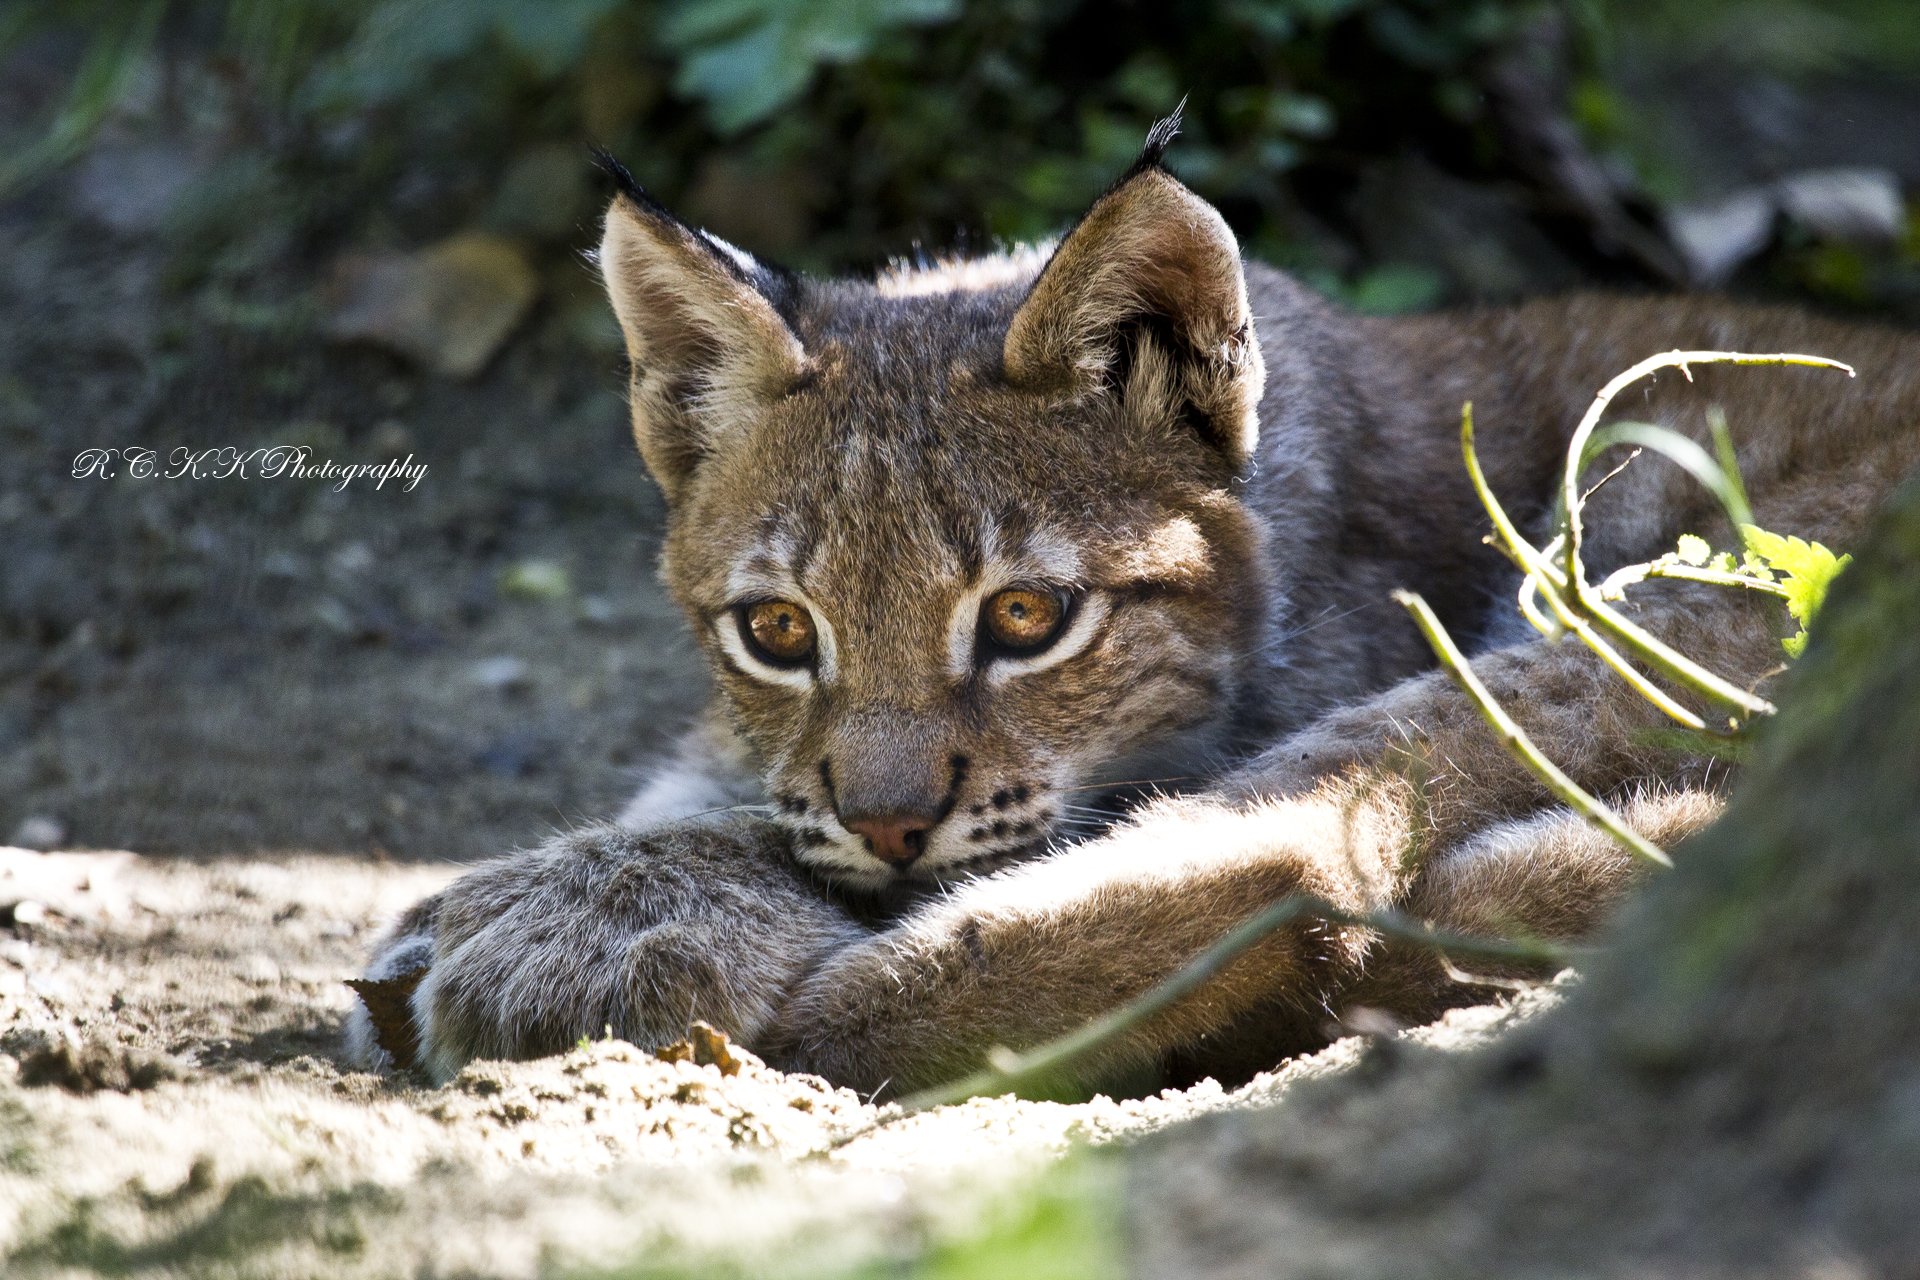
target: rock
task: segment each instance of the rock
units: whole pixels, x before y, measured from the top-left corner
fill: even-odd
[[[354,253],[337,260],[323,297],[329,311],[325,331],[336,340],[368,342],[396,352],[449,377],[464,379],[480,372],[531,308],[540,288],[537,275],[518,246],[506,237],[467,232],[414,252]]]
[[[56,818],[45,815],[32,815],[21,821],[15,829],[8,843],[15,847],[37,851],[52,850],[65,842],[68,835],[67,825]]]
[[[1666,231],[1683,258],[1691,283],[1711,287],[1726,282],[1741,265],[1764,250],[1771,239],[1776,213],[1776,203],[1765,190],[1748,189],[1718,200],[1681,205],[1666,211]]]
[[[75,168],[70,186],[75,204],[83,213],[118,233],[145,234],[161,230],[184,194],[212,167],[210,155],[175,144],[157,142],[95,148]]]
[[[1868,168],[1838,168],[1797,172],[1768,185],[1745,188],[1713,200],[1675,206],[1664,215],[1667,233],[1685,261],[1692,284],[1712,287],[1726,282],[1742,264],[1763,252],[1771,242],[1777,218],[1784,215],[1822,241],[1866,247],[1886,247],[1897,241],[1905,225],[1905,208],[1897,178],[1891,171]]]
[[[1782,179],[1774,187],[1779,206],[1787,215],[1822,239],[1867,247],[1892,245],[1899,237],[1905,225],[1905,208],[1897,178],[1891,171],[1868,168],[1839,168],[1801,172]]]
[[[475,661],[469,669],[468,680],[482,688],[497,692],[516,692],[526,689],[531,684],[531,672],[528,664],[522,659],[509,655],[499,655]]]

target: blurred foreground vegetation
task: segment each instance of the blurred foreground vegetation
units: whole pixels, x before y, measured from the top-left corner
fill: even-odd
[[[1388,310],[1589,283],[1685,284],[1689,274],[1662,243],[1663,210],[1824,162],[1887,165],[1910,191],[1920,177],[1920,33],[1909,0],[1229,0],[1178,4],[1057,0],[238,0],[38,0],[0,19],[13,87],[0,102],[0,195],[30,193],[100,140],[161,130],[181,139],[190,182],[165,212],[180,282],[234,281],[342,244],[409,246],[478,225],[558,254],[585,241],[600,197],[583,157],[589,142],[611,146],[671,205],[753,250],[811,269],[869,265],[891,254],[1045,235],[1072,218],[1135,153],[1148,123],[1190,97],[1177,171],[1224,210],[1255,251],[1366,307]],[[1920,245],[1909,218],[1903,233],[1866,246],[1787,227],[1741,282],[1854,304],[1910,306]],[[1833,97],[1890,104],[1885,120],[1830,119]]]

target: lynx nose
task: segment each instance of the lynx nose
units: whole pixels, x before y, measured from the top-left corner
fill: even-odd
[[[923,851],[927,833],[933,824],[926,818],[914,815],[884,814],[847,820],[842,818],[842,824],[850,831],[865,838],[870,850],[875,856],[892,865],[904,867],[914,861]]]

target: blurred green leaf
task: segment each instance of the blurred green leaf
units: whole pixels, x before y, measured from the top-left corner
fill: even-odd
[[[734,133],[761,121],[800,94],[821,64],[852,61],[866,53],[881,34],[900,27],[943,22],[959,13],[959,0],[680,0],[660,31],[668,47],[686,55],[675,84],[682,92],[704,99],[716,127],[723,133]]]
[[[1444,282],[1437,272],[1422,266],[1389,264],[1366,273],[1349,289],[1348,300],[1356,309],[1373,314],[1394,314],[1421,310],[1436,305],[1444,290]]]

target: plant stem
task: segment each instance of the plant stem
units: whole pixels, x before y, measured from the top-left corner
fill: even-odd
[[[1522,761],[1559,799],[1623,845],[1635,857],[1663,868],[1673,866],[1667,854],[1629,828],[1611,808],[1579,786],[1542,753],[1518,724],[1512,720],[1481,682],[1424,599],[1416,594],[1397,589],[1392,596],[1408,609],[1441,662],[1515,757]]]
[[[1771,715],[1774,705],[1745,691],[1686,658],[1602,602],[1586,582],[1580,554],[1582,535],[1579,477],[1588,442],[1615,396],[1634,382],[1661,369],[1677,367],[1690,379],[1692,364],[1789,365],[1836,369],[1853,376],[1852,367],[1821,357],[1789,353],[1769,354],[1675,350],[1645,359],[1606,383],[1582,418],[1568,446],[1568,459],[1562,478],[1565,541],[1559,565],[1571,589],[1571,603],[1616,641],[1667,679],[1692,689],[1718,706],[1741,715]]]
[[[1676,563],[1663,563],[1656,561],[1619,569],[1601,583],[1598,590],[1603,598],[1619,599],[1627,587],[1652,578],[1683,580],[1721,586],[1738,587],[1773,595],[1785,599],[1790,594],[1781,583],[1748,575]]]
[[[1471,483],[1494,523],[1498,540],[1495,544],[1508,555],[1526,576],[1519,597],[1519,608],[1535,628],[1551,638],[1556,638],[1533,602],[1533,595],[1544,596],[1561,629],[1574,634],[1636,691],[1677,722],[1696,731],[1710,731],[1704,720],[1650,681],[1596,631],[1586,617],[1566,600],[1567,577],[1552,563],[1552,556],[1566,535],[1557,536],[1544,552],[1532,546],[1519,532],[1492,491],[1476,454],[1471,403],[1463,407],[1462,448]]]

